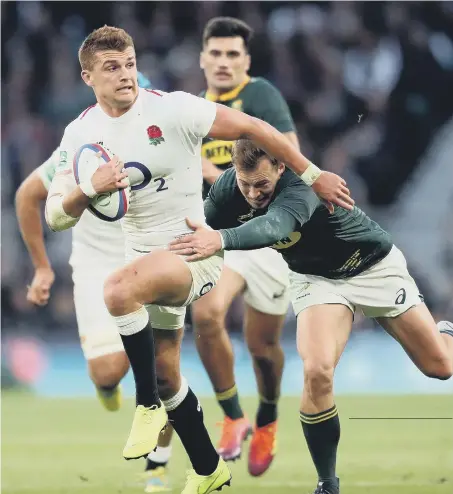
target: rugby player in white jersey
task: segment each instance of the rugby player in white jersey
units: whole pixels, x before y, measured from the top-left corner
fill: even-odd
[[[163,93],[138,89],[133,39],[122,29],[105,26],[89,34],[79,50],[83,81],[94,90],[98,104],[66,128],[60,147],[62,157],[46,201],[46,218],[51,229],[58,231],[74,226],[95,195],[125,187],[128,176],[133,191],[128,211],[122,221],[128,264],[109,276],[104,286],[104,299],[110,314],[114,317],[134,374],[137,405],[131,431],[123,452],[125,459],[144,457],[156,447],[159,434],[169,419],[182,442],[193,464],[183,494],[203,494],[215,491],[230,482],[231,476],[227,465],[214,449],[204,424],[201,406],[180,372],[180,350],[185,307],[209,291],[218,281],[223,263],[223,252],[197,263],[190,263],[168,251],[167,244],[176,237],[190,232],[186,216],[204,224],[202,193],[201,144],[205,136],[234,140],[240,137],[251,139],[287,164],[325,200],[350,209],[353,203],[344,181],[339,176],[318,170],[277,130],[260,120],[183,92]],[[89,142],[100,142],[115,154],[110,162],[100,167],[87,182],[76,185],[70,164],[79,147]]]
[[[73,270],[74,294],[74,302],[81,347],[87,363],[89,375],[96,388],[98,397],[105,408],[110,411],[118,411],[122,400],[120,381],[128,371],[129,365],[116,325],[106,308],[103,297],[103,284],[108,275],[124,264],[124,236],[119,222],[103,222],[87,212],[74,228],[72,239],[72,250],[69,262]],[[21,233],[35,269],[34,277],[27,291],[27,301],[40,306],[46,305],[50,297],[50,293],[54,280],[54,274],[46,249],[41,219],[41,206],[45,201],[59,161],[59,148],[57,148],[48,159],[25,179],[16,192],[16,212]],[[150,88],[151,84],[144,75],[138,72],[138,83],[140,87]],[[83,117],[86,110],[79,117]]]

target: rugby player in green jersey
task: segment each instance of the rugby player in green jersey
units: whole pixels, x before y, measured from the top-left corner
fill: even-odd
[[[301,403],[300,418],[305,438],[319,477],[315,494],[339,494],[339,481],[336,475],[336,453],[340,435],[340,424],[333,392],[334,371],[350,335],[355,310],[359,309],[367,316],[373,318],[397,340],[420,370],[427,376],[444,380],[453,375],[453,323],[445,321],[436,323],[423,301],[415,282],[408,272],[403,254],[393,243],[389,234],[356,207],[350,212],[336,206],[332,215],[314,193],[281,163],[253,145],[250,141],[238,140],[233,151],[234,168],[227,171],[214,183],[205,202],[206,221],[215,231],[189,223],[195,232],[173,242],[170,248],[190,261],[202,259],[222,249],[245,250],[270,246],[281,254],[290,267],[291,299],[297,319],[297,347],[304,364],[304,384]]]

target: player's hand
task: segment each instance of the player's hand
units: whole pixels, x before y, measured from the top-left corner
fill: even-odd
[[[317,195],[322,199],[331,213],[334,213],[334,204],[348,210],[352,210],[354,206],[355,202],[350,196],[350,192],[344,180],[339,176],[331,172],[323,171],[317,180],[312,184],[312,188]]]
[[[30,285],[27,286],[28,289],[27,294],[27,300],[32,303],[36,305],[43,306],[47,305],[48,301],[50,297],[50,290],[55,278],[53,270],[49,267],[44,267],[36,269],[34,277]]]
[[[184,235],[176,239],[169,244],[169,250],[176,254],[186,256],[186,261],[198,261],[209,257],[221,250],[222,246],[220,232],[208,228],[201,224],[195,223],[187,218],[186,219],[187,226],[192,229],[194,233]]]
[[[128,175],[124,167],[124,163],[115,155],[110,162],[100,165],[91,178],[92,184],[98,194],[116,191],[116,190],[125,188],[129,185],[126,179]]]

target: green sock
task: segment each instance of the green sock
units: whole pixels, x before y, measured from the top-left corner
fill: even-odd
[[[324,481],[334,481],[336,478],[336,461],[337,449],[340,437],[340,425],[338,413],[335,404],[332,408],[316,414],[306,414],[300,411],[300,418],[303,430],[310,453],[318,474],[319,480]]]
[[[226,416],[233,420],[238,419],[244,417],[242,409],[239,403],[239,398],[236,385],[233,386],[233,387],[225,391],[216,394],[216,398],[223,410]]]

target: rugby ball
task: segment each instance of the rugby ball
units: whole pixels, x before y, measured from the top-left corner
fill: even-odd
[[[102,193],[94,197],[87,209],[94,215],[103,221],[112,222],[121,219],[126,213],[128,209],[130,197],[130,185],[124,189],[118,189],[112,192]],[[99,166],[110,161],[113,156],[101,145],[92,143],[81,146],[75,154],[73,162],[73,171],[77,185],[90,179]],[[100,151],[101,155],[97,156]]]

